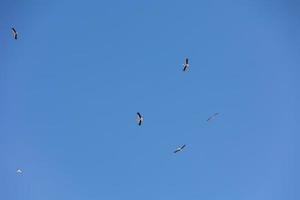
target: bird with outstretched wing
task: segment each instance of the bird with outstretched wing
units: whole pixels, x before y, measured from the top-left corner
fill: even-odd
[[[16,41],[18,37],[18,34],[15,28],[14,27],[10,28],[12,29],[13,37]]]
[[[209,117],[206,121],[208,122],[215,118],[218,114],[219,116],[219,113],[215,113]]]
[[[140,127],[143,121],[143,117],[142,116],[138,111],[137,114],[137,122]]]
[[[183,71],[186,71],[189,66],[189,59],[187,58],[186,57],[185,62],[183,65]]]
[[[185,144],[180,147],[177,147],[174,152],[175,153],[177,153],[183,150],[186,146]]]

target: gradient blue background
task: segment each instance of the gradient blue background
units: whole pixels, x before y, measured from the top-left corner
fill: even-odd
[[[217,0],[129,1],[13,0],[2,0],[0,4],[0,175],[0,200],[7,200],[117,200],[121,199],[140,200],[179,200],[186,199],[201,200],[300,200],[299,143],[300,39],[300,2],[291,0],[233,0],[227,1]],[[138,127],[135,120],[137,110],[143,114],[145,120],[142,127]],[[187,55],[190,59],[190,70],[182,73],[182,63]],[[185,151],[175,155],[171,152],[181,144],[187,144]],[[220,116],[210,123],[205,121],[213,112],[220,112]],[[13,25],[19,33],[19,39],[14,41],[10,29]],[[25,172],[20,176],[15,172],[19,167]]]

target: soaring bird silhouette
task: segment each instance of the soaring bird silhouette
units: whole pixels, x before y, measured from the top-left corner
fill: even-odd
[[[18,174],[22,174],[24,172],[20,169],[17,169],[16,173]]]
[[[219,113],[215,113],[209,117],[206,121],[208,122],[215,118],[218,114],[219,116]]]
[[[17,40],[18,36],[18,34],[15,28],[13,27],[11,28],[13,35],[14,39]]]
[[[186,146],[185,143],[183,146],[179,147],[176,148],[174,152],[175,153],[177,153],[183,150]]]
[[[143,121],[143,117],[142,116],[138,111],[137,114],[137,122],[140,127]]]
[[[183,71],[186,71],[189,66],[189,59],[187,58],[186,57],[185,62],[183,65]]]

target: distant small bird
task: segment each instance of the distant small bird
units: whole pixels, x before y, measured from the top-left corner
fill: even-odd
[[[143,121],[143,117],[142,116],[138,111],[137,114],[137,122],[140,127]]]
[[[18,34],[15,28],[14,27],[10,28],[12,29],[13,36],[16,41],[18,37]]]
[[[174,152],[175,153],[182,151],[186,146],[187,145],[182,145],[184,146],[179,147],[178,146]]]
[[[22,174],[24,172],[20,169],[17,169],[16,173],[17,171],[17,174]]]
[[[215,118],[218,114],[219,116],[219,113],[215,113],[209,117],[206,121],[208,122]]]
[[[186,71],[189,66],[189,59],[187,58],[186,57],[185,62],[183,65],[183,71]]]

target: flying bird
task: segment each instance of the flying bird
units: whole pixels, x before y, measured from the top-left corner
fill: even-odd
[[[24,172],[20,169],[17,169],[16,173],[17,171],[17,174],[22,174]]]
[[[183,65],[183,71],[186,71],[189,66],[189,59],[187,58],[186,57],[185,62]]]
[[[187,145],[182,145],[184,146],[178,147],[176,148],[174,152],[175,153],[182,151],[185,147]]]
[[[143,121],[143,117],[142,116],[138,111],[137,114],[137,122],[140,127]]]
[[[18,34],[14,27],[10,29],[12,29],[13,36],[16,41],[18,37]]]
[[[215,118],[218,114],[219,116],[219,113],[215,113],[209,117],[206,121],[208,122]]]

